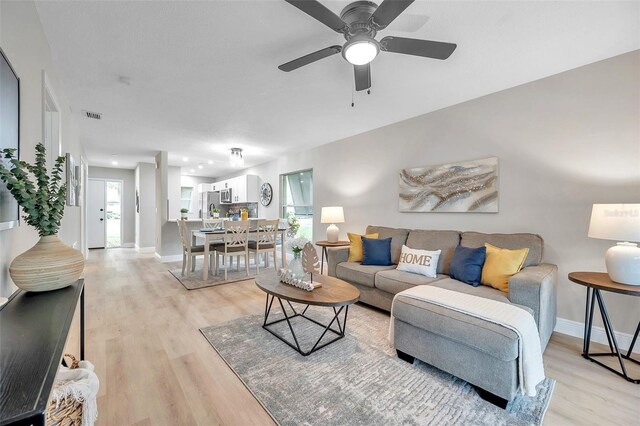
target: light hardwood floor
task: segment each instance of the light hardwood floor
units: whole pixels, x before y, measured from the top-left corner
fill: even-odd
[[[263,313],[263,294],[250,280],[206,289],[188,291],[166,271],[174,265],[161,264],[150,254],[138,254],[132,249],[91,250],[84,273],[86,288],[86,357],[94,363],[101,382],[98,400],[99,410],[99,425],[270,425],[274,422],[201,335],[200,328],[250,314]],[[640,424],[640,385],[633,385],[580,357],[582,340],[555,333],[544,355],[546,374],[558,381],[545,420],[546,425],[577,424],[581,425]],[[640,368],[633,368],[632,373],[640,377]]]

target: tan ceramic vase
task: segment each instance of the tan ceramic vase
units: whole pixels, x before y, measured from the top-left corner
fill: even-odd
[[[81,252],[62,243],[56,235],[41,237],[38,243],[28,250],[15,258],[11,264],[9,271],[12,279],[16,286],[23,290],[35,292],[49,291],[66,287],[76,282],[84,269],[84,258]]]

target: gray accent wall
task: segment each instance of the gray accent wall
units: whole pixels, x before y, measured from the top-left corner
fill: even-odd
[[[46,72],[61,112],[61,129],[62,153],[70,152],[74,156],[76,164],[80,165],[80,158],[84,155],[78,135],[77,126],[52,60],[52,55],[33,2],[9,2],[1,1],[0,6],[0,46],[12,65],[20,79],[20,159],[30,162],[35,161],[35,145],[42,140],[42,70]],[[11,262],[15,257],[33,246],[39,239],[36,230],[25,224],[22,219],[18,227],[0,232],[0,296],[7,297],[17,289],[12,283],[8,271]],[[84,247],[81,235],[81,207],[66,206],[59,233],[60,239],[67,245],[80,249]]]
[[[527,232],[540,234],[545,240],[545,260],[559,265],[558,316],[579,323],[583,323],[585,288],[567,281],[567,274],[572,271],[605,271],[604,253],[614,242],[587,238],[592,203],[639,203],[640,197],[640,51],[635,51],[394,124],[312,149],[284,156],[279,160],[243,170],[237,174],[256,174],[274,187],[275,198],[269,207],[261,207],[259,216],[276,218],[279,214],[279,174],[311,168],[314,174],[314,234],[316,239],[324,239],[326,226],[319,221],[321,206],[344,205],[346,223],[339,225],[342,239],[349,232],[363,233],[367,224],[414,228],[470,230],[484,232]],[[500,182],[499,213],[399,213],[398,208],[398,172],[403,168],[491,157],[499,156]],[[616,330],[633,334],[640,310],[640,299],[607,293],[605,297]],[[338,105],[351,120],[366,112],[367,104],[376,102],[375,89],[370,96],[362,97],[354,109]]]
[[[89,179],[99,179],[121,181],[123,182],[122,204],[122,246],[127,247],[133,247],[135,240],[135,171],[130,169],[95,167],[89,166]]]

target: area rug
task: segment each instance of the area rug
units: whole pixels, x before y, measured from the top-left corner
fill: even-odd
[[[536,397],[517,396],[504,410],[480,398],[472,386],[464,381],[416,360],[413,365],[398,359],[387,341],[389,315],[361,305],[353,305],[349,310],[346,337],[306,357],[302,356],[262,328],[263,315],[248,316],[221,324],[200,329],[203,335],[277,422],[284,425],[541,425],[556,382],[547,378],[538,387]],[[307,349],[322,331],[317,325],[298,317],[292,320],[303,349]],[[327,308],[311,307],[306,314],[323,322],[330,318]],[[289,337],[286,321],[278,324],[278,332]]]
[[[228,271],[227,281],[225,280],[223,270],[217,275],[209,272],[208,280],[204,281],[202,278],[202,268],[197,266],[194,272],[185,272],[185,276],[182,276],[182,268],[177,268],[169,270],[169,273],[175,277],[186,289],[191,290],[204,288],[241,281],[253,278],[255,277],[255,266],[249,269],[249,276],[246,275],[246,271],[242,265],[240,271],[236,271],[235,267]],[[273,268],[269,268],[268,271],[273,271]],[[264,269],[261,268],[262,273]]]

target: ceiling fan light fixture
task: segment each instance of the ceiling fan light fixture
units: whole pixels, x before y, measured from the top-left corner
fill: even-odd
[[[231,166],[236,167],[240,167],[244,166],[244,160],[242,152],[243,150],[240,148],[231,148],[230,157],[230,162]]]
[[[344,58],[353,65],[365,65],[371,62],[378,54],[380,50],[377,42],[371,38],[354,38],[345,43],[342,52]]]

